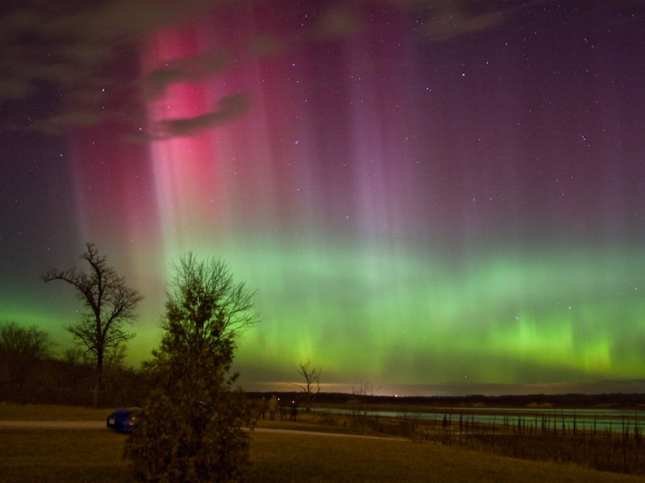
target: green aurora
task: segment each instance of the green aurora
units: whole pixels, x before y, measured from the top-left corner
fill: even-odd
[[[463,383],[532,384],[642,378],[645,337],[645,301],[642,296],[645,259],[637,250],[622,250],[610,256],[605,252],[529,253],[524,250],[496,250],[455,264],[449,258],[342,248],[320,252],[294,249],[283,251],[276,247],[268,253],[264,248],[218,252],[230,265],[236,276],[257,292],[257,308],[262,322],[240,336],[237,363],[245,381],[286,382],[294,380],[296,363],[309,360],[324,369],[326,382],[353,384],[367,383],[379,387],[391,384],[456,384]],[[48,288],[42,295],[53,304],[53,309],[32,305],[30,310],[21,309],[21,297],[15,297],[13,305],[5,300],[3,318],[38,324],[52,333],[65,347],[64,320],[77,316],[77,301],[64,287]],[[149,297],[134,328],[138,336],[129,344],[132,363],[146,359],[159,336],[164,295],[146,293],[145,285],[138,288]],[[197,254],[208,257],[209,250],[200,250]]]
[[[41,283],[40,275],[49,268],[75,265],[86,241],[93,242],[144,296],[126,361],[135,366],[147,359],[160,338],[166,285],[175,261],[186,252],[225,260],[236,278],[254,291],[261,323],[241,334],[235,363],[245,386],[288,387],[298,379],[297,363],[307,361],[322,369],[325,389],[366,384],[386,394],[413,385],[433,394],[438,384],[478,391],[482,385],[563,390],[579,384],[638,383],[645,392],[645,105],[642,9],[636,2],[516,2],[502,14],[491,9],[499,2],[443,2],[450,25],[422,2],[356,2],[336,13],[343,2],[293,2],[278,10],[271,2],[223,3],[227,15],[206,8],[175,26],[158,8],[138,12],[149,22],[121,23],[130,13],[94,18],[92,9],[51,22],[65,33],[26,32],[20,14],[3,17],[14,57],[4,90],[10,89],[3,125],[26,126],[24,131],[0,129],[0,317],[49,331],[59,353],[72,342],[64,327],[80,316],[78,301],[67,286]],[[50,59],[75,59],[81,63],[40,68],[44,45]],[[81,119],[58,134],[36,128]],[[346,29],[344,15],[355,14],[360,28]],[[97,36],[85,27],[104,24]],[[90,116],[74,107],[101,110]],[[83,47],[70,58],[72,44]],[[109,57],[110,66],[95,64]]]

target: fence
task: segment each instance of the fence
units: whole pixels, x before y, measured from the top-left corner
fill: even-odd
[[[476,449],[488,450],[515,457],[576,463],[602,470],[645,474],[645,455],[641,455],[644,449],[645,420],[636,411],[631,415],[620,413],[563,412],[514,414],[477,413],[470,411],[447,410],[428,413],[377,411],[357,407],[348,409],[317,409],[328,415],[332,414],[345,416],[357,429],[408,436],[417,441],[430,440],[449,445],[458,445]]]

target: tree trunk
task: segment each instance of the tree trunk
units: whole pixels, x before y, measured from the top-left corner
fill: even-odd
[[[103,354],[97,354],[96,374],[96,378],[95,385],[93,392],[93,406],[98,407],[101,401],[101,397],[103,381]]]

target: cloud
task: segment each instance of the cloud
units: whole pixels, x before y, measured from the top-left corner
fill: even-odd
[[[13,100],[25,98],[33,92],[33,86],[29,83],[22,82],[20,79],[12,78],[0,79],[0,96],[5,100]]]
[[[85,126],[107,118],[128,119],[137,106],[120,106],[118,102],[110,102],[108,96],[118,97],[117,93],[143,91],[147,99],[157,99],[174,83],[198,80],[227,68],[231,64],[224,50],[206,52],[192,58],[178,59],[139,78],[121,67],[125,58],[136,55],[133,47],[141,38],[168,25],[179,25],[196,17],[212,13],[219,7],[237,5],[234,0],[101,0],[88,2],[84,0],[25,0],[14,8],[0,7],[0,92],[0,103],[27,101],[44,90],[60,100],[58,111],[37,110],[40,117],[31,128],[51,133],[64,131],[66,126]],[[427,16],[427,32],[432,40],[445,40],[495,27],[509,15],[510,10],[501,10],[497,4],[467,0],[390,0],[396,7],[419,10]],[[349,3],[332,2],[313,23],[309,32],[292,39],[294,32],[273,32],[249,41],[248,49],[252,55],[271,55],[302,44],[302,40],[335,39],[350,35],[361,28],[365,16],[361,4],[368,5],[378,0],[364,0]],[[167,120],[155,127],[161,136],[181,135],[223,122],[245,110],[247,104],[234,96],[223,100],[216,110],[191,119]],[[487,4],[488,12],[478,11],[483,3]],[[20,109],[10,109],[21,119]],[[285,1],[280,5],[286,9],[290,3]],[[528,3],[518,0],[514,5]]]
[[[241,115],[248,109],[248,100],[246,96],[240,93],[223,97],[218,103],[215,110],[194,117],[186,118],[165,119],[156,123],[152,130],[151,135],[153,139],[164,139],[174,137],[188,136],[204,129],[220,125]]]
[[[47,134],[63,134],[69,126],[82,127],[88,127],[96,124],[103,118],[98,113],[86,111],[88,112],[62,112],[42,120],[36,120],[32,126],[34,130]]]
[[[124,81],[123,74],[108,68],[123,58],[123,52],[147,34],[170,24],[178,24],[229,2],[224,0],[110,0],[86,2],[79,0],[48,2],[40,0],[27,0],[13,8],[6,6],[0,7],[0,71],[4,73],[0,81],[0,104],[28,99],[44,89],[61,98],[62,111],[47,115],[33,124],[31,128],[48,132],[61,130],[66,122],[72,126],[85,125],[111,114],[122,116],[119,112],[102,112],[105,108],[104,100],[98,93],[121,88]],[[186,67],[198,73],[203,72],[195,64],[187,63]],[[160,83],[158,75],[156,86],[161,89]],[[129,78],[126,82],[136,82]]]
[[[169,63],[149,73],[144,80],[144,89],[148,98],[153,99],[160,97],[171,84],[184,81],[195,81],[222,70],[230,64],[226,55],[223,51],[215,51],[213,52],[208,52],[198,56],[177,60]]]
[[[503,12],[497,12],[475,15],[471,15],[463,11],[452,11],[448,10],[436,16],[426,23],[426,32],[430,38],[435,41],[445,41],[456,37],[488,30],[501,24],[505,19],[506,14]]]
[[[315,31],[315,37],[322,39],[332,39],[341,37],[345,37],[358,31],[361,27],[361,16],[352,5],[341,5],[333,6],[324,11],[318,20],[314,27]]]
[[[432,41],[445,41],[462,36],[482,32],[496,27],[503,23],[512,15],[524,9],[549,0],[492,0],[485,2],[477,0],[390,0],[392,4],[403,9],[417,12],[424,17],[424,32]]]

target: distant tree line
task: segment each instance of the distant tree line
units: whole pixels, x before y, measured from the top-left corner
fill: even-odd
[[[94,402],[96,375],[93,361],[85,352],[75,347],[68,348],[58,353],[54,351],[54,346],[47,332],[37,327],[25,327],[11,321],[0,322],[0,400],[19,403],[68,404],[89,405]],[[142,372],[125,366],[123,362],[123,350],[114,353],[105,362],[103,379],[104,389],[102,405],[107,406],[131,405],[143,400],[146,389],[146,379]]]
[[[561,408],[579,409],[583,407],[594,407],[605,409],[633,409],[642,411],[645,406],[645,393],[618,393],[584,394],[580,393],[560,394],[495,395],[434,396],[391,396],[366,394],[359,391],[351,394],[347,393],[321,392],[316,395],[316,403],[320,405],[332,404],[336,405],[361,403],[368,407],[373,404],[376,410],[385,405],[404,408],[405,406],[416,407],[422,406],[430,408],[470,408],[474,407],[511,408],[525,407],[538,409]],[[261,399],[275,395],[286,400],[294,399],[302,396],[303,392],[289,391],[279,391],[277,392],[246,392],[247,397],[251,399]]]

